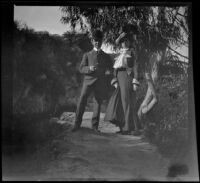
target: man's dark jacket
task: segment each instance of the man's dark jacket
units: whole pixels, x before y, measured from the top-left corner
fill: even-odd
[[[83,84],[89,86],[89,85],[93,85],[95,82],[98,86],[98,87],[102,89],[107,89],[103,87],[107,87],[108,79],[108,78],[106,75],[106,71],[110,71],[112,73],[113,68],[112,70],[113,63],[111,58],[108,54],[101,50],[97,52],[94,49],[84,54],[79,69],[80,72],[85,75],[84,78]],[[96,67],[96,71],[92,71],[88,68],[91,66],[95,66]]]

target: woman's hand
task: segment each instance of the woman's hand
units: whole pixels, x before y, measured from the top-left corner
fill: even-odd
[[[136,79],[134,77],[132,82],[133,84],[133,91],[136,91],[139,85],[139,81]]]
[[[133,84],[133,91],[136,91],[138,87],[138,85],[137,84]]]
[[[118,83],[113,84],[114,87],[117,88],[118,87]]]
[[[128,33],[123,32],[120,34],[120,38],[122,38]]]

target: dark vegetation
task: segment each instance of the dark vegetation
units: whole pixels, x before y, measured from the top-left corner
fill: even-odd
[[[185,150],[188,144],[188,84],[188,80],[186,74],[173,74],[169,75],[166,75],[160,78],[157,85],[156,90],[158,97],[158,102],[154,108],[147,115],[143,117],[142,122],[146,124],[145,133],[145,137],[151,142],[157,145],[162,153],[168,157],[170,157],[175,154],[179,154]],[[143,100],[141,99],[146,91],[147,87],[145,83],[143,83],[143,86],[139,89],[138,94],[138,104]]]
[[[55,122],[50,122],[53,117],[59,117],[64,111],[75,112],[77,103],[80,93],[83,76],[79,73],[78,68],[84,52],[91,50],[92,46],[90,40],[86,34],[67,33],[62,36],[56,35],[51,35],[47,32],[36,32],[26,26],[22,26],[17,22],[15,22],[14,31],[13,84],[13,110],[12,123],[3,123],[3,142],[6,152],[15,150],[20,151],[27,149],[31,150],[35,149],[38,145],[42,145],[61,133],[65,129]],[[92,97],[89,97],[86,109],[90,111],[93,105],[92,101]],[[106,105],[103,105],[101,110],[105,111]],[[108,101],[104,101],[105,104]],[[112,87],[110,93],[112,92]]]

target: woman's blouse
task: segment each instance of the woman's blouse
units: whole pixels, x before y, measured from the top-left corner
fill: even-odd
[[[132,50],[128,48],[125,49],[125,48],[121,49],[120,52],[119,57],[118,55],[115,59],[115,62],[113,66],[113,68],[117,69],[120,68],[126,68],[127,66],[127,58],[131,58],[132,56],[131,57]]]

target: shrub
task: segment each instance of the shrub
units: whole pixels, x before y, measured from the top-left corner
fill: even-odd
[[[158,145],[161,151],[168,155],[181,148],[184,148],[188,135],[188,99],[187,82],[188,80],[186,75],[181,75],[177,76],[171,75],[164,78],[162,78],[158,81],[157,85],[158,103],[143,119],[142,121],[146,123],[145,136],[152,142]]]

